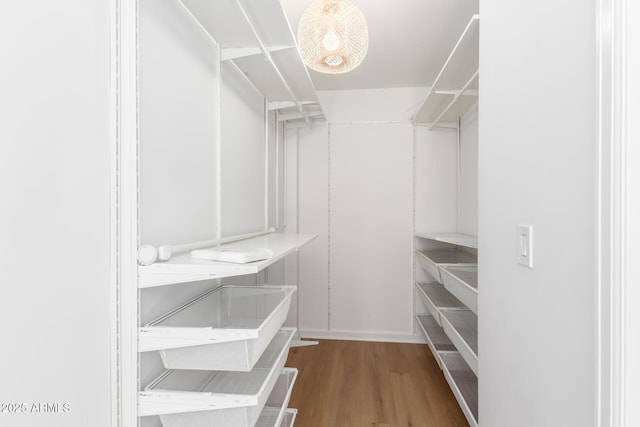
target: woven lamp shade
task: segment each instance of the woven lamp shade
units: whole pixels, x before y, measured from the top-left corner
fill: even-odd
[[[302,57],[307,66],[319,72],[332,74],[345,73],[357,67],[365,57],[368,49],[368,30],[366,22],[360,10],[352,4],[350,0],[313,0],[302,15],[298,28],[298,46]]]

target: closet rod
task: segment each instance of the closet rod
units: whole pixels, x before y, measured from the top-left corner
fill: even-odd
[[[310,121],[308,116],[286,80],[275,63],[274,63],[269,51],[266,47],[256,29],[252,21],[241,4],[239,0],[235,0],[234,2],[242,14],[250,28],[265,58],[271,65],[289,94],[295,102],[297,108],[304,118],[307,123]]]
[[[172,253],[186,252],[187,251],[214,246],[226,243],[229,243],[247,239],[273,233],[276,231],[273,227],[269,229],[264,231],[240,235],[221,238],[198,242],[189,243],[177,245],[171,245],[171,249]]]

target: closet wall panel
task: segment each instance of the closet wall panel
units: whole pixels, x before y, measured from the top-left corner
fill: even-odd
[[[318,234],[317,238],[305,247],[304,251],[299,252],[299,300],[300,304],[299,311],[304,314],[300,319],[299,326],[302,332],[312,330],[327,331],[329,324],[328,320],[329,300],[328,277],[329,270],[328,261],[328,232],[329,222],[327,205],[329,192],[327,164],[328,158],[327,125],[323,124],[308,128],[302,128],[297,130],[299,138],[298,156],[301,167],[298,172],[299,186],[298,209],[299,213],[298,228],[300,233],[313,233]]]
[[[476,108],[461,117],[460,124],[460,192],[459,201],[460,205],[459,232],[467,235],[477,236],[478,194],[478,109]]]
[[[222,161],[220,165],[221,175],[221,233],[223,237],[250,233],[264,230],[266,210],[265,202],[266,153],[264,119],[264,97],[249,86],[244,76],[229,63],[223,63],[221,69],[222,73],[221,96],[221,144],[220,153]]]
[[[330,272],[331,330],[335,332],[383,335],[407,335],[412,333],[412,279],[413,235],[413,126],[406,124],[331,125],[330,172]]]
[[[438,128],[429,130],[425,127],[416,126],[416,135],[415,226],[417,232],[444,230],[456,230],[457,206],[457,173],[456,169],[457,159],[457,138],[455,130]]]
[[[217,46],[199,30],[177,2],[159,2],[151,0],[141,0],[139,6],[139,72],[140,92],[139,97],[140,137],[140,231],[142,244],[177,244],[217,238],[217,175],[215,166],[217,161],[216,138],[217,92],[214,83],[220,72],[216,60]]]

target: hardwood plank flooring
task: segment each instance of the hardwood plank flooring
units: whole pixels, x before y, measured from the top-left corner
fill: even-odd
[[[469,426],[427,345],[327,340],[321,340],[318,346],[297,347],[290,350],[286,366],[298,368],[298,378],[294,387],[289,407],[299,409],[294,427],[448,427]]]

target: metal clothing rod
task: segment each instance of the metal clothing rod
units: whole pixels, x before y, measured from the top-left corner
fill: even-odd
[[[236,5],[242,14],[254,35],[255,38],[265,58],[271,65],[287,91],[294,101],[297,108],[304,117],[306,122],[309,122],[309,118],[302,107],[300,102],[295,95],[284,77],[277,66],[273,61],[269,51],[264,44],[253,23],[241,4],[239,0],[235,0]]]
[[[222,238],[205,241],[175,245],[171,245],[171,250],[175,253],[184,252],[196,249],[204,248],[221,244],[234,242],[264,235],[273,233],[276,229],[269,229],[269,230],[258,232],[226,237]]]
[[[343,122],[331,122],[332,125],[348,125],[369,124],[413,124],[411,120],[398,120],[394,121],[392,120],[390,121],[365,121]]]

